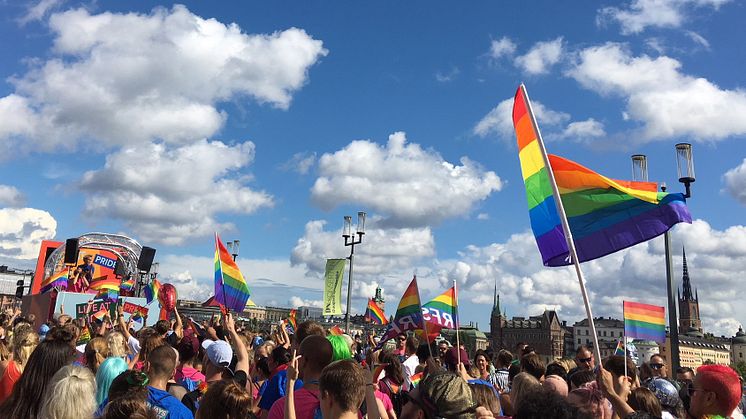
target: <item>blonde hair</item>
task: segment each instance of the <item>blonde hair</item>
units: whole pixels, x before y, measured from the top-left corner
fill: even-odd
[[[79,366],[68,365],[61,368],[53,377],[46,392],[43,396],[39,417],[50,419],[67,419],[92,418],[97,407],[95,398],[96,388],[94,375],[87,369]]]
[[[568,372],[577,367],[577,364],[575,360],[570,358],[562,358],[554,360],[554,363],[558,364],[564,367],[565,371]]]
[[[128,353],[128,350],[124,335],[119,332],[113,331],[107,335],[106,340],[108,345],[109,351],[109,356],[120,357],[126,357]]]
[[[529,373],[521,372],[515,376],[512,382],[510,394],[510,400],[513,407],[513,411],[516,412],[520,408],[520,404],[526,396],[534,390],[541,389],[541,385],[537,379]]]
[[[101,364],[109,355],[109,347],[105,338],[101,337],[95,337],[86,344],[85,349],[85,358],[89,369],[95,374]]]
[[[11,345],[13,361],[17,364],[19,371],[22,372],[31,354],[39,343],[39,336],[35,333],[31,327],[25,324],[19,324],[14,331]]]

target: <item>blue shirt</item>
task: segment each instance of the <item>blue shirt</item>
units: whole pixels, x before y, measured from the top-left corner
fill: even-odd
[[[269,382],[264,391],[259,406],[261,409],[269,411],[274,403],[276,401],[285,395],[285,391],[287,379],[287,374],[286,369],[278,372],[267,382]],[[294,388],[297,390],[303,386],[302,380],[298,379],[295,384]]]
[[[149,386],[148,389],[149,393],[147,401],[148,403],[153,409],[159,419],[193,419],[193,415],[190,410],[177,399],[167,392]]]

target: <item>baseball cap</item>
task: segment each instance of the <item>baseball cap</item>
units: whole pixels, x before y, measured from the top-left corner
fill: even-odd
[[[41,340],[43,340],[47,337],[46,336],[50,330],[49,326],[45,323],[40,326],[38,333]]]
[[[202,346],[205,350],[210,362],[217,366],[228,367],[232,361],[233,355],[233,351],[231,347],[227,342],[220,340],[216,341],[205,339],[202,344]]]

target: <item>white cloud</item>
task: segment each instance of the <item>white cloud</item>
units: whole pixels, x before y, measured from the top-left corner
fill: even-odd
[[[477,303],[489,303],[492,299],[484,297],[485,291],[491,291],[496,280],[502,303],[514,308],[507,315],[525,316],[538,314],[546,307],[556,307],[562,318],[571,322],[585,318],[578,282],[573,268],[546,268],[541,265],[540,258],[532,233],[513,234],[506,242],[483,247],[469,246],[457,261],[442,261],[439,273],[445,284],[454,279],[460,283],[462,298]],[[746,269],[746,226],[734,226],[722,231],[714,229],[704,220],[695,220],[692,225],[680,224],[673,230],[675,281],[681,284],[681,246],[686,246],[687,259],[692,286],[699,290],[700,305],[705,331],[732,336],[736,330],[732,327],[746,317],[746,309],[737,303],[742,274]],[[594,315],[621,317],[622,300],[630,300],[666,306],[666,292],[664,248],[662,239],[658,238],[634,247],[582,265],[586,278]]]
[[[728,193],[743,204],[746,205],[746,157],[740,165],[727,171],[724,175],[725,188]]]
[[[627,35],[639,33],[650,27],[673,28],[680,27],[685,21],[690,9],[698,7],[711,7],[716,9],[731,0],[633,0],[628,6],[628,8],[608,7],[599,10],[597,21],[600,25],[612,21],[620,23],[622,33]]]
[[[693,31],[686,31],[685,34],[697,44],[708,50],[710,49],[710,44],[708,40],[699,34]]]
[[[491,58],[496,60],[501,58],[505,56],[511,56],[515,53],[516,49],[516,45],[510,38],[506,37],[502,37],[501,39],[492,41],[490,46],[490,50],[489,54]]]
[[[607,43],[603,45],[590,47],[579,52],[578,60],[568,74],[584,87],[605,94],[619,95],[627,100],[625,114],[629,119],[641,122],[643,126],[639,137],[641,141],[677,137],[690,137],[696,140],[713,141],[746,133],[746,119],[732,117],[732,115],[746,114],[746,91],[740,89],[730,90],[722,89],[706,79],[686,75],[680,71],[681,63],[673,58],[663,56],[652,58],[646,55],[635,57],[621,44]]]
[[[262,191],[254,191],[246,185],[248,178],[240,176],[240,171],[248,166],[254,159],[254,144],[250,142],[229,146],[217,141],[202,141],[189,145],[173,148],[162,144],[149,144],[145,146],[133,146],[108,156],[104,167],[99,170],[86,172],[80,182],[80,188],[88,194],[85,205],[85,215],[93,217],[119,219],[146,242],[155,242],[173,245],[182,244],[187,238],[210,235],[215,231],[232,229],[232,224],[219,222],[216,218],[218,213],[251,214],[261,208],[273,206],[273,197]]]
[[[588,120],[569,123],[561,135],[564,138],[578,139],[602,137],[606,135],[603,124],[590,117]]]
[[[50,213],[45,211],[31,208],[2,208],[0,212],[0,257],[14,259],[34,259],[38,257],[41,240],[52,240],[56,234],[57,223]]]
[[[315,164],[316,162],[316,153],[306,152],[298,152],[293,155],[289,160],[281,165],[279,169],[286,171],[294,171],[302,175],[308,174],[308,173]]]
[[[64,0],[41,0],[36,3],[28,7],[25,15],[18,19],[19,24],[24,25],[30,22],[35,21],[41,20],[52,10],[56,8],[62,4]]]
[[[13,141],[5,146],[37,151],[68,150],[85,141],[100,149],[146,142],[156,139],[172,143],[183,143],[214,135],[227,117],[218,107],[219,103],[249,97],[282,109],[288,108],[293,94],[307,82],[309,68],[327,53],[320,40],[314,40],[303,29],[292,28],[270,34],[246,34],[235,24],[226,24],[192,14],[186,7],[178,5],[170,9],[157,8],[150,14],[124,14],[107,12],[93,15],[82,9],[53,14],[48,21],[55,43],[49,59],[33,61],[27,74],[10,80],[16,91],[0,100],[0,138]]]
[[[551,41],[538,42],[524,55],[516,57],[514,61],[515,65],[528,73],[534,75],[544,74],[548,72],[550,67],[559,62],[562,56],[563,48],[563,38],[559,37]]]
[[[288,301],[288,306],[292,308],[297,308],[303,306],[322,308],[323,306],[323,300],[310,300],[301,298],[297,296],[292,296]]]
[[[478,219],[476,220],[489,220],[489,218],[490,218],[488,213],[479,213],[476,218]]]
[[[477,163],[465,157],[460,158],[461,166],[445,161],[435,150],[425,150],[417,144],[407,144],[405,133],[398,132],[389,136],[388,144],[383,146],[368,140],[354,141],[339,151],[324,154],[319,160],[319,176],[311,190],[311,196],[314,202],[323,209],[328,210],[347,202],[368,207],[385,215],[389,224],[399,226],[414,226],[431,225],[448,218],[466,215],[480,201],[485,199],[494,191],[499,191],[504,183],[494,172],[485,170]]]
[[[443,83],[453,81],[461,73],[458,67],[453,66],[449,71],[445,72],[440,71],[436,72],[435,77],[437,81]]]
[[[0,184],[0,206],[17,207],[22,206],[25,202],[25,198],[23,194],[16,188],[12,186],[4,185]]]

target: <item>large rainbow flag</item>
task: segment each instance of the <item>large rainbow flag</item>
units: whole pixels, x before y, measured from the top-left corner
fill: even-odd
[[[158,295],[160,290],[161,285],[159,281],[154,278],[144,289],[147,304],[149,304],[154,300],[158,299]]]
[[[456,299],[455,288],[451,287],[446,291],[422,306],[424,319],[428,324],[435,327],[429,327],[428,333],[432,333],[437,327],[437,331],[443,328],[455,329],[458,321],[457,316],[457,303]]]
[[[625,336],[638,339],[651,340],[661,343],[665,343],[665,308],[661,306],[656,306],[633,302],[625,301],[623,303]]]
[[[65,267],[60,271],[52,275],[43,282],[40,287],[40,292],[43,293],[47,292],[55,288],[67,288],[68,282],[68,268]]]
[[[366,311],[365,318],[370,322],[374,324],[380,325],[384,325],[388,324],[388,320],[385,315],[384,311],[372,300],[374,299],[368,299],[368,303]]]
[[[215,237],[216,244],[214,264],[215,268],[215,300],[221,303],[229,309],[239,312],[243,311],[250,296],[250,291],[246,282],[236,263],[219,238],[216,232]]]
[[[423,329],[423,321],[422,308],[417,284],[416,275],[410,283],[402,297],[399,304],[393,321],[388,324],[388,328],[379,342],[380,345],[406,331],[414,331]]]
[[[89,288],[96,291],[109,290],[116,291],[118,292],[120,288],[120,280],[116,278],[111,278],[111,279],[107,276],[96,278],[91,281]]]
[[[633,182],[612,180],[569,160],[553,155],[547,155],[557,185],[577,251],[580,262],[592,260],[651,239],[665,232],[678,222],[691,223],[691,217],[682,194],[657,192],[657,184],[653,182]],[[556,204],[549,171],[544,159],[545,150],[538,132],[538,127],[523,85],[521,85],[515,96],[513,111],[513,120],[516,133],[521,167],[526,190],[531,225],[545,266],[562,266],[571,264],[568,246]]]

